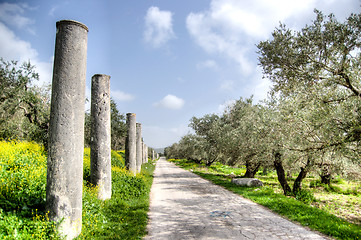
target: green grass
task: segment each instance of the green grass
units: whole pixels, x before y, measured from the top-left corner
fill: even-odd
[[[149,207],[149,194],[153,179],[154,166],[152,162],[142,165],[142,172],[136,176],[130,175],[125,169],[118,166],[113,166],[112,177],[112,199],[105,201],[101,201],[96,198],[96,189],[90,188],[85,192],[83,204],[83,227],[81,235],[76,239],[140,239],[146,234],[147,214]]]
[[[50,222],[45,211],[46,181],[46,153],[42,146],[35,143],[23,142],[10,142],[0,141],[0,239],[60,239],[57,235],[55,223]],[[133,177],[124,167],[124,151],[116,152],[112,150],[112,196],[110,200],[102,201],[97,199],[97,189],[89,184],[90,168],[90,151],[87,147],[84,151],[83,217],[82,234],[76,239],[140,239],[146,234],[147,216],[149,205],[149,193],[153,178],[154,164],[150,162],[142,166],[142,172]]]
[[[317,208],[298,200],[293,197],[287,197],[279,193],[274,191],[274,186],[266,184],[262,187],[251,188],[247,187],[241,187],[232,183],[229,175],[231,170],[228,170],[223,173],[222,172],[225,167],[217,168],[218,164],[208,169],[204,166],[200,166],[186,160],[171,160],[178,165],[186,169],[191,170],[203,178],[211,181],[216,184],[224,187],[240,195],[266,207],[277,213],[312,229],[333,237],[339,239],[361,239],[361,225],[351,223],[335,216],[326,211]],[[273,183],[274,177],[267,176],[268,180]],[[215,172],[214,168],[218,169]]]

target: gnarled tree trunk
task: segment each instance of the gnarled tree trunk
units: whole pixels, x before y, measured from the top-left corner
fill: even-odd
[[[325,184],[330,185],[332,177],[331,174],[331,170],[329,164],[323,164],[321,167],[321,173],[320,175],[321,179],[321,183]]]
[[[289,185],[288,184],[283,166],[282,161],[282,156],[280,152],[281,151],[275,150],[273,154],[274,156],[274,166],[276,170],[278,179],[284,192],[284,195],[291,195],[292,193],[292,191]]]
[[[294,183],[293,188],[293,193],[295,194],[301,190],[301,187],[302,181],[307,175],[307,174],[312,166],[313,165],[312,156],[308,156],[306,165],[304,166],[306,167],[301,167],[301,170]]]
[[[254,178],[255,175],[258,171],[261,165],[261,163],[260,162],[256,163],[252,163],[251,161],[246,161],[246,172],[243,177],[246,178]]]

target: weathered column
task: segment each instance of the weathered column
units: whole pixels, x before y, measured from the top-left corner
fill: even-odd
[[[145,144],[143,140],[142,142],[142,163],[146,162],[145,161]]]
[[[82,225],[82,195],[83,173],[84,129],[85,96],[86,76],[87,36],[88,28],[81,23],[69,20],[63,20],[56,23],[57,30],[56,35],[55,54],[53,72],[51,103],[51,109],[49,131],[49,143],[47,165],[46,206],[49,213],[50,220],[61,222],[58,229],[60,234],[70,239],[74,238],[80,234]]]
[[[136,165],[137,173],[139,173],[141,172],[142,160],[142,138],[141,123],[136,123]]]
[[[155,160],[155,152],[156,151],[152,150],[152,160]]]
[[[90,144],[91,152],[91,165],[90,180],[93,185],[98,186],[98,198],[103,200],[111,198],[111,121],[110,98],[110,76],[102,74],[97,74],[92,77],[91,88],[91,140]]]
[[[146,163],[148,163],[149,153],[149,148],[148,145],[146,150],[147,152]]]
[[[149,146],[145,145],[145,156],[144,163],[147,163],[148,161],[148,147]]]
[[[134,113],[127,113],[127,117],[126,121],[127,127],[127,134],[125,146],[125,153],[126,157],[125,161],[127,169],[133,173],[135,176],[136,172],[136,114]]]

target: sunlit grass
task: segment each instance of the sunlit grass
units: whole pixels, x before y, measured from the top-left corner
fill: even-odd
[[[55,229],[55,224],[48,221],[48,217],[45,211],[46,183],[46,154],[42,146],[31,142],[19,142],[15,141],[9,142],[1,141],[0,146],[0,239],[57,239]]]
[[[35,143],[23,142],[10,142],[0,141],[0,239],[58,239],[55,223],[49,221],[45,208],[46,186],[46,173],[47,157],[43,147]],[[133,177],[124,167],[124,151],[112,152],[112,199],[105,201],[97,200],[97,188],[89,184],[90,170],[90,148],[85,148],[84,153],[83,219],[82,233],[77,239],[139,239],[146,234],[147,214],[149,206],[149,193],[152,182],[154,166],[151,162],[143,165],[141,173]]]

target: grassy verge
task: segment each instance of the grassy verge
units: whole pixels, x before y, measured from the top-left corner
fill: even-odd
[[[8,142],[0,141],[0,239],[59,239],[56,232],[56,224],[49,221],[45,209],[46,183],[46,153],[42,147],[34,143],[22,142]],[[96,189],[89,184],[90,168],[90,149],[84,149],[84,177],[83,200],[83,219],[82,234],[76,239],[140,239],[146,234],[147,216],[149,205],[149,193],[153,178],[154,165],[150,162],[142,166],[142,172],[134,176],[130,175],[124,166],[124,152],[118,152],[112,151],[112,198],[104,202],[97,199]]]
[[[84,191],[83,210],[83,227],[81,235],[76,239],[141,239],[146,233],[147,219],[147,214],[149,207],[149,194],[153,179],[154,166],[152,162],[142,165],[142,172],[136,176],[132,176],[124,168],[117,166],[112,166],[112,199],[105,201],[101,201],[96,198],[96,189],[88,186],[86,191]]]
[[[239,174],[240,169],[224,166],[218,164],[210,168],[190,162],[186,160],[171,160],[178,165],[184,168],[192,171],[202,177],[211,181],[216,184],[224,187],[240,195],[266,207],[279,214],[291,220],[296,221],[303,225],[338,239],[361,239],[361,225],[351,223],[333,215],[326,211],[317,208],[291,197],[287,197],[274,190],[274,186],[271,184],[265,184],[265,187],[258,188],[241,187],[231,183],[231,179],[230,174],[235,175]]]

